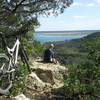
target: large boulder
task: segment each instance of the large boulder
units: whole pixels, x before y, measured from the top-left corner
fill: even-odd
[[[59,88],[63,86],[64,84],[64,76],[67,76],[68,69],[66,67],[59,65],[61,64],[46,63],[41,62],[41,61],[36,60],[32,62],[31,67],[32,73],[29,75],[28,80],[28,85],[31,89],[35,89],[39,91],[51,90],[51,89],[55,88]]]

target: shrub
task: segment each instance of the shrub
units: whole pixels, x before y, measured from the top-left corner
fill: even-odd
[[[75,64],[71,66],[71,64],[68,68],[69,70],[69,74],[68,78],[65,79],[65,86],[64,86],[66,91],[67,91],[69,97],[73,100],[99,100],[100,98],[100,41],[99,39],[95,39],[97,40],[91,42],[87,41],[85,44],[85,47],[86,45],[88,55],[85,57],[89,58],[82,64],[76,65]]]

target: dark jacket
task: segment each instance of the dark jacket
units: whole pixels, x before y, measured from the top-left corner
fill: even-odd
[[[54,58],[54,52],[50,49],[46,49],[44,52],[44,62],[51,62],[51,59]]]

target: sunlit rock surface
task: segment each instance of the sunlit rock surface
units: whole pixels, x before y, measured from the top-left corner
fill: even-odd
[[[14,96],[15,100],[31,100],[24,95],[25,94],[19,94],[21,95],[17,95],[15,98]]]
[[[32,81],[32,83],[30,82],[28,83],[33,85],[32,86],[34,89],[36,86],[37,90],[39,87],[39,91],[41,89],[42,91],[45,87],[46,89],[50,87],[54,88],[58,88],[63,86],[64,85],[63,78],[66,74],[67,76],[67,73],[68,69],[63,66],[62,66],[59,64],[48,63],[44,63],[40,61],[33,61],[31,66],[32,72],[29,76],[29,81]]]
[[[31,100],[38,100],[39,95],[41,95],[47,92],[49,92],[53,89],[57,89],[63,87],[64,85],[64,76],[67,76],[68,70],[66,67],[62,66],[59,64],[48,63],[44,63],[39,60],[34,60],[31,65],[31,68],[32,72],[28,77],[27,81],[28,87],[28,91],[26,92],[26,96],[30,97]]]

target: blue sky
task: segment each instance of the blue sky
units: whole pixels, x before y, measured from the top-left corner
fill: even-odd
[[[75,2],[68,8],[67,8],[63,14],[56,16],[58,17],[52,16],[52,15],[48,17],[44,16],[41,16],[39,17],[40,27],[35,30],[38,31],[57,31],[72,30],[100,30],[100,0],[72,0]]]

